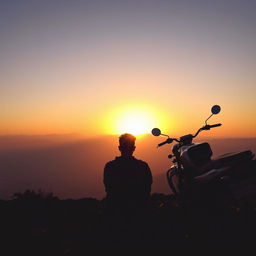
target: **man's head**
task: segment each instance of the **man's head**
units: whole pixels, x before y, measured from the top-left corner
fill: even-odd
[[[122,155],[132,155],[136,147],[135,148],[135,143],[136,137],[131,134],[125,133],[126,134],[122,134],[119,138],[119,149]]]

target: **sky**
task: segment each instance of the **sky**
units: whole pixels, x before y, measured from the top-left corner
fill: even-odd
[[[212,123],[223,123],[222,127],[210,132],[217,137],[256,137],[255,99],[256,91],[255,69],[256,65],[256,1],[196,0],[185,1],[161,0],[122,1],[52,0],[37,1],[3,0],[0,4],[0,124],[0,135],[81,133],[88,137],[125,132],[125,126],[135,125],[144,120],[139,133],[147,133],[154,127],[160,127],[164,133],[183,135],[197,130],[208,116],[212,105],[219,104],[222,109],[221,113],[208,121]]]

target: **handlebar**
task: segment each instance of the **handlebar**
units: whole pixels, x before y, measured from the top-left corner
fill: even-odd
[[[167,140],[163,142],[158,144],[158,147],[162,146],[168,143],[169,144],[173,142],[173,139],[169,138]]]
[[[193,137],[194,138],[203,130],[210,130],[212,128],[218,127],[222,125],[221,123],[217,123],[219,124],[210,125],[206,125],[200,128]]]
[[[184,136],[185,137],[190,136],[188,137],[192,139],[191,140],[197,136],[202,130],[210,130],[212,128],[218,127],[222,125],[221,123],[217,123],[219,124],[207,125],[206,125],[200,128],[195,134],[196,135],[191,135],[191,134],[183,136],[183,137],[182,136],[180,140],[179,140],[175,138],[169,138],[165,141],[161,143],[159,143],[157,147],[160,147],[166,144],[169,144],[173,142],[173,141],[180,142],[184,140],[182,140]]]
[[[180,142],[178,139],[174,138],[168,138],[167,140],[161,143],[159,143],[157,147],[163,146],[163,145],[172,143],[173,141]]]
[[[209,125],[207,125],[211,128],[213,128],[218,127],[222,125],[221,123],[217,123],[219,124]]]

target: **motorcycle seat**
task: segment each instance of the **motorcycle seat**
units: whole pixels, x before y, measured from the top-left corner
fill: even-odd
[[[219,156],[218,158],[212,160],[220,164],[223,164],[233,162],[235,163],[242,162],[250,160],[252,160],[254,156],[251,150],[245,150],[247,151],[237,152],[232,152],[225,154]]]
[[[254,154],[249,150],[245,150],[247,151],[237,152],[233,152],[221,155],[217,158],[215,159],[213,158],[211,159],[203,165],[199,166],[197,166],[197,171],[195,176],[205,174],[211,170],[213,169],[217,169],[222,168],[226,166],[232,167],[234,166],[238,166],[238,165],[252,160],[254,156]]]

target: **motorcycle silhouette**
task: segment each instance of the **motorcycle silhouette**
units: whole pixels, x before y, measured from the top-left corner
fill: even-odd
[[[232,197],[232,192],[230,189],[230,184],[239,182],[244,179],[248,179],[256,174],[256,160],[254,160],[254,155],[251,150],[234,153],[230,153],[223,155],[216,159],[212,159],[213,152],[208,142],[194,143],[193,139],[197,137],[200,132],[209,130],[213,128],[220,127],[220,123],[211,125],[207,123],[210,117],[217,114],[221,111],[221,107],[218,105],[214,105],[211,109],[211,115],[206,119],[205,124],[194,135],[190,134],[185,135],[179,138],[172,138],[165,134],[162,134],[159,128],[152,129],[152,134],[155,136],[164,136],[168,137],[165,141],[158,144],[158,147],[175,142],[177,142],[172,148],[172,154],[168,154],[168,158],[173,159],[173,164],[166,174],[169,186],[174,195],[182,201],[190,202],[198,202],[202,203],[202,200],[210,202],[214,200],[219,202]]]

